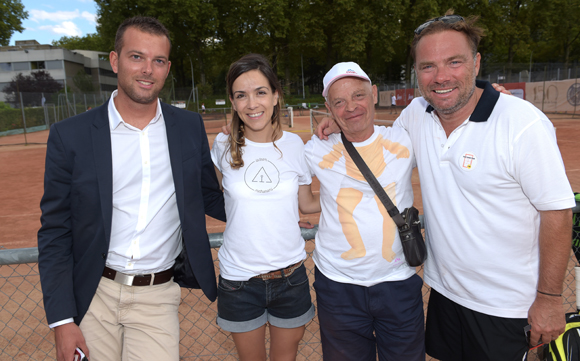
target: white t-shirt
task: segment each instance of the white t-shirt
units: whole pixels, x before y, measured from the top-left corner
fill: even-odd
[[[372,286],[381,282],[403,280],[412,276],[416,272],[406,264],[397,228],[393,221],[344,148],[340,134],[332,134],[327,141],[322,141],[315,136],[306,144],[305,151],[306,159],[312,174],[317,176],[320,182],[320,194],[322,211],[316,238],[316,246],[313,257],[316,265],[325,276],[337,282],[354,284],[364,286]],[[411,175],[415,160],[408,134],[400,128],[375,127],[372,136],[364,142],[353,143],[371,170],[396,206],[401,210],[411,206],[413,202],[413,193],[411,183]],[[364,251],[364,255],[351,252],[355,249]]]
[[[436,114],[423,98],[417,98],[404,110],[394,126],[407,129],[411,138],[419,171],[426,225],[426,233],[429,256],[425,265],[424,278],[427,283],[444,296],[467,308],[493,316],[511,318],[527,318],[528,310],[535,298],[539,271],[539,237],[540,211],[567,209],[575,205],[572,193],[557,144],[553,125],[543,113],[528,102],[516,97],[497,93],[489,83],[477,81],[477,86],[485,89],[473,114],[447,137]]]
[[[278,149],[271,143],[256,143],[246,139],[243,149],[244,166],[233,170],[228,162],[230,155],[226,136],[221,133],[216,137],[211,152],[213,162],[223,175],[222,184],[224,193],[227,222],[224,234],[224,242],[218,253],[220,264],[220,273],[225,279],[238,281],[247,280],[254,276],[289,266],[306,258],[305,245],[298,223],[298,186],[311,184],[311,178],[304,160],[304,144],[300,137],[291,133],[284,132],[282,137],[275,142]]]

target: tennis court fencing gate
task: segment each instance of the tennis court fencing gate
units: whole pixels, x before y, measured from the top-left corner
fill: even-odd
[[[23,249],[0,249],[0,360],[56,360],[56,349],[54,343],[54,337],[46,322],[38,270],[38,248],[25,248]],[[216,303],[209,302],[200,290],[182,289],[182,300],[179,311],[181,333],[180,348],[180,356],[182,360],[237,360],[237,355],[233,341],[229,333],[221,330],[216,323],[217,310]],[[297,360],[322,360],[322,353],[320,341],[318,320],[316,316],[306,327],[305,335],[300,343]],[[571,253],[564,283],[563,300],[565,312],[572,312],[576,310],[574,266],[578,265],[575,256]],[[306,241],[307,259],[305,263],[309,277],[310,284],[314,283],[314,265],[312,257],[316,227],[312,230],[302,229],[302,235]],[[217,250],[223,241],[223,233],[209,234],[216,272],[220,272],[217,258]],[[426,311],[430,288],[424,284],[423,289],[424,306]],[[311,295],[314,303],[317,299],[311,285]],[[528,360],[539,360],[538,355],[534,354]],[[580,203],[574,209],[574,213],[580,213]],[[424,270],[420,266],[418,273],[421,277]],[[575,238],[580,237],[580,231],[576,231]],[[427,360],[432,360],[428,355]]]

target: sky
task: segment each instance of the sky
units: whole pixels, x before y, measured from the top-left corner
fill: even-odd
[[[96,3],[92,0],[20,0],[28,13],[28,18],[21,23],[25,29],[22,33],[14,32],[9,45],[15,45],[15,40],[36,40],[41,44],[51,44],[53,40],[58,40],[63,36],[84,36],[90,33],[96,33]]]

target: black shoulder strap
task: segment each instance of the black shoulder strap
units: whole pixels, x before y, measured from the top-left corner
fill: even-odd
[[[351,142],[347,140],[343,133],[341,133],[342,141],[348,153],[355,163],[371,187],[377,195],[396,224],[398,228],[405,226],[406,224],[398,209],[392,202],[374,175],[368,167],[356,149]]]

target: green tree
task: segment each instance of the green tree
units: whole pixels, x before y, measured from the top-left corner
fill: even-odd
[[[20,0],[0,0],[0,45],[8,47],[10,39],[15,31],[22,32],[24,29],[21,22],[28,17],[28,12],[24,11],[24,6]]]
[[[302,89],[302,62],[304,66],[304,81],[312,93],[321,93],[323,74],[338,61],[356,61],[367,71],[374,81],[398,81],[411,79],[413,63],[410,53],[415,28],[430,18],[443,15],[449,8],[455,9],[455,13],[464,16],[475,15],[480,16],[479,24],[488,30],[479,47],[485,70],[490,63],[509,63],[528,62],[533,50],[534,61],[558,61],[570,63],[580,58],[580,0],[319,0],[167,0],[162,5],[156,0],[96,0],[98,11],[98,33],[79,38],[63,38],[55,44],[69,48],[108,51],[112,49],[117,28],[124,19],[140,14],[156,17],[169,29],[173,46],[170,58],[172,62],[172,79],[176,88],[190,86],[193,71],[196,85],[203,86],[204,91],[225,94],[225,78],[229,65],[243,55],[252,52],[263,54],[271,61],[287,93]]]
[[[92,77],[89,75],[83,70],[79,70],[75,75],[73,78],[73,82],[76,88],[80,91],[86,93],[94,92],[95,91],[95,87],[92,80]]]
[[[580,17],[580,0],[541,0],[535,8],[533,15],[533,37],[535,41],[532,45],[533,55],[536,61],[545,62],[563,62],[566,70],[573,60],[578,60],[580,53],[580,22],[577,21]]]
[[[97,30],[109,48],[113,48],[116,31],[121,22],[127,18],[138,15],[152,16],[160,20],[169,30],[172,42],[172,50],[171,54],[172,70],[177,80],[177,86],[184,86],[191,78],[190,58],[196,67],[197,73],[202,75],[198,78],[205,84],[205,74],[211,64],[207,59],[211,56],[216,38],[217,16],[215,1],[197,0],[166,0],[161,7],[156,1],[144,0],[129,0],[121,2],[110,0],[96,0],[99,21]]]
[[[532,17],[533,10],[538,0],[498,0],[490,3],[486,13],[482,14],[482,23],[487,31],[487,35],[482,42],[482,47],[485,51],[485,59],[490,62],[500,62],[508,64],[508,68],[515,62],[520,62],[529,57],[530,49],[530,45],[532,41],[531,34],[530,21]]]
[[[61,47],[70,50],[90,50],[95,51],[110,52],[113,48],[108,47],[102,37],[97,33],[93,34],[88,34],[82,37],[74,36],[64,36],[59,39],[52,42],[53,46]]]

